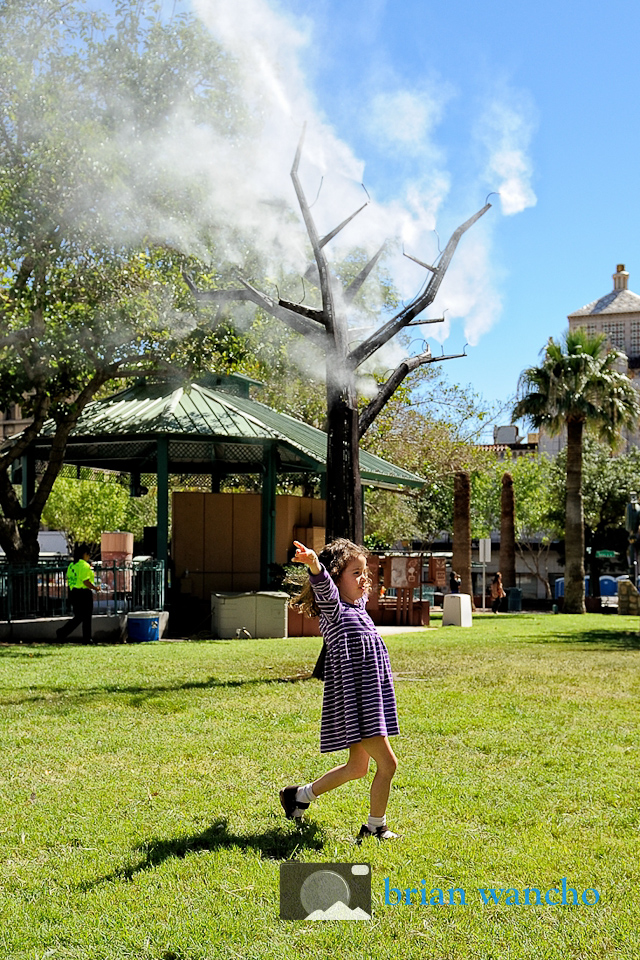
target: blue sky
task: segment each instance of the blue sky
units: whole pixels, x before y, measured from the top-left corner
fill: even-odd
[[[409,184],[434,197],[434,170],[446,180],[445,196],[434,205],[438,232],[444,241],[455,225],[482,206],[489,189],[499,189],[499,177],[487,169],[490,137],[503,138],[505,123],[514,135],[531,197],[522,211],[505,217],[498,201],[482,223],[485,262],[474,268],[488,276],[486,316],[466,359],[447,363],[449,378],[472,384],[490,400],[504,400],[514,393],[521,369],[535,362],[548,337],[562,334],[568,313],[611,290],[616,263],[625,263],[630,273],[630,288],[640,291],[638,168],[637,160],[639,79],[637,50],[640,4],[625,0],[611,7],[567,0],[517,4],[505,0],[391,3],[386,0],[283,0],[278,6],[259,0],[245,0],[236,7],[239,28],[244,14],[266,17],[271,10],[275,23],[297,32],[297,43],[271,44],[276,72],[289,78],[288,51],[296,62],[297,78],[325,124],[364,166],[363,181],[376,200],[389,203],[406,197]],[[464,318],[451,309],[445,352],[457,352],[468,338]],[[405,101],[410,105],[398,140],[392,141],[398,110],[384,122],[382,107],[396,108]],[[424,106],[416,115],[417,142],[406,136],[412,109]],[[427,259],[429,251],[412,248],[414,255]],[[490,120],[498,109],[502,131]]]
[[[303,275],[307,264],[304,231],[282,212],[297,208],[289,173],[302,125],[308,125],[301,174],[310,200],[323,184],[313,211],[321,233],[333,227],[363,202],[363,181],[373,201],[333,244],[337,258],[356,245],[374,250],[385,237],[396,238],[387,266],[403,298],[415,296],[426,273],[402,256],[402,248],[429,264],[445,242],[454,228],[483,206],[491,190],[493,207],[462,240],[430,316],[446,315],[446,324],[419,329],[411,351],[420,353],[425,335],[435,352],[458,353],[469,342],[467,359],[448,362],[444,367],[450,380],[471,385],[490,401],[504,402],[513,397],[521,370],[536,362],[549,336],[559,337],[567,327],[567,314],[610,291],[616,263],[626,264],[630,288],[640,292],[639,205],[637,148],[640,75],[637,65],[640,3],[624,0],[611,7],[569,0],[517,4],[503,0],[449,0],[448,4],[403,0],[162,0],[167,15],[183,4],[191,6],[238,64],[239,94],[256,118],[256,137],[248,149],[203,130],[183,113],[149,147],[153,162],[172,165],[171,173],[208,178],[211,211],[217,224],[229,224],[228,254],[242,270],[241,252],[233,248],[232,228],[238,226],[259,237],[276,277],[278,262]],[[381,356],[381,367],[392,370],[400,358],[399,347]],[[198,253],[198,223],[189,242]]]

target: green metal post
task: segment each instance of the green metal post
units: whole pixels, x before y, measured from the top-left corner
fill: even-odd
[[[157,438],[157,559],[164,562],[165,578],[168,570],[168,542],[169,512],[169,449],[168,436]]]
[[[28,451],[22,458],[22,505],[25,509],[33,497],[35,492],[35,459],[32,452]]]
[[[260,577],[261,589],[268,589],[271,583],[269,568],[275,562],[276,509],[277,451],[276,444],[270,442],[265,445],[263,452],[263,471],[262,494],[260,569]]]

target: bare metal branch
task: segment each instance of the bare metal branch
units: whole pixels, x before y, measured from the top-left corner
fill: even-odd
[[[379,260],[386,246],[386,240],[378,251],[351,282],[345,290],[344,296],[347,303],[351,303],[374,268]]]
[[[403,250],[403,255],[414,262],[426,269],[432,273],[436,273],[437,268],[425,263],[412,255],[408,254]]]
[[[310,307],[300,303],[293,302],[280,298],[278,302],[280,306],[313,320],[324,325],[324,318],[322,310]]]
[[[325,324],[327,331],[335,335],[336,318],[333,294],[328,263],[322,249],[323,245],[319,237],[299,176],[299,166],[306,129],[305,124],[299,142],[291,171],[291,177],[317,265],[322,299]]]
[[[386,382],[381,385],[377,393],[360,414],[358,427],[360,440],[390,398],[402,382],[412,371],[425,364],[432,362],[430,349],[428,347],[425,352],[404,360],[393,372]]]
[[[204,291],[198,290],[188,274],[183,274],[185,281],[198,302],[226,303],[243,301],[252,302],[285,323],[297,332],[318,340],[320,333],[317,325],[308,320],[316,321],[320,325],[324,325],[324,319],[322,311],[313,312],[311,308],[276,300],[259,291],[246,281],[240,278],[242,288],[224,289],[216,289]]]
[[[368,206],[369,200],[364,204],[329,233],[322,238],[319,242],[319,247],[324,247],[329,242],[361,212]]]
[[[247,298],[273,316],[281,320],[297,332],[310,337],[317,342],[321,342],[321,332],[315,322],[310,322],[307,317],[281,306],[276,300],[253,287],[245,280],[240,281],[251,295]],[[323,321],[318,320],[318,325]]]
[[[440,318],[427,318],[420,320],[413,320],[406,324],[407,327],[410,327],[444,322],[445,316]]]
[[[461,225],[457,229],[452,235],[443,253],[437,268],[423,293],[352,351],[349,357],[349,362],[354,369],[360,365],[421,313],[435,298],[459,242],[464,233],[482,216],[490,209],[491,204],[486,204],[483,208]]]
[[[361,438],[407,375],[417,368],[426,364],[434,363],[468,356],[464,352],[460,354],[432,356],[429,347],[425,352],[403,361],[380,388],[376,395],[359,415],[359,438]]]

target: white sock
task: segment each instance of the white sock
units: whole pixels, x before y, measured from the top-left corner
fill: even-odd
[[[299,787],[296,794],[296,803],[310,803],[318,799],[313,792],[312,787],[312,783],[307,784],[307,785]]]
[[[370,815],[368,817],[367,827],[372,834],[380,827],[386,827],[386,814],[381,817],[374,817]]]

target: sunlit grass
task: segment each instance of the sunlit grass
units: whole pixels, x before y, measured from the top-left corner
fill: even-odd
[[[301,677],[313,668],[318,640],[229,641],[108,647],[0,647],[2,899],[0,903],[0,956],[10,958],[156,958],[160,960],[321,956],[471,958],[636,958],[640,952],[638,892],[640,846],[638,704],[640,655],[637,620],[613,616],[489,616],[476,618],[472,629],[445,628],[386,638],[395,673],[402,735],[393,742],[401,760],[388,811],[389,823],[404,835],[399,842],[357,848],[352,842],[367,812],[367,781],[356,782],[320,799],[302,831],[283,818],[277,797],[281,785],[311,780],[338,759],[318,754],[321,684]],[[307,861],[370,861],[374,869],[372,923],[284,923],[278,919],[278,864],[289,857]],[[575,889],[597,888],[601,900],[596,906],[483,906],[478,887],[556,889],[564,876]],[[393,888],[419,888],[462,887],[467,893],[465,906],[384,905],[384,877]]]

